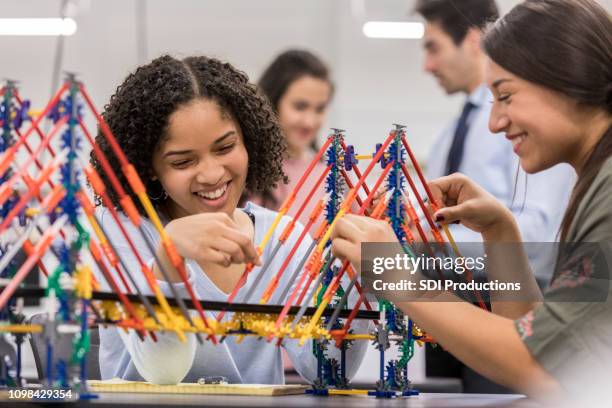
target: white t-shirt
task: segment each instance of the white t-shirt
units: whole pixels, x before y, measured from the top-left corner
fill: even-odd
[[[128,380],[143,380],[160,384],[171,384],[181,382],[196,382],[199,378],[207,376],[226,376],[231,383],[284,384],[284,375],[280,348],[273,342],[247,335],[239,345],[236,341],[236,337],[228,336],[223,343],[214,344],[209,340],[200,345],[193,334],[189,334],[187,343],[182,343],[174,333],[158,333],[158,342],[153,342],[148,335],[143,342],[132,329],[127,333],[115,327],[100,328],[100,367],[102,380],[116,377]],[[97,207],[96,214],[118,253],[123,260],[143,294],[151,294],[138,263],[107,208]],[[316,359],[312,352],[312,341],[307,341],[303,347],[298,346],[298,340],[286,340],[284,346],[295,368],[304,379],[311,382],[316,378]],[[200,300],[226,301],[227,297],[207,276],[195,261],[187,259],[186,263],[190,282]],[[280,268],[303,229],[301,224],[297,223],[285,245],[281,247],[251,298],[249,303],[257,303],[268,283]],[[277,213],[248,202],[244,210],[255,217],[254,243],[261,242]],[[280,280],[278,287],[269,303],[276,304],[282,290],[312,242],[310,236],[306,235]],[[130,223],[128,218],[120,213],[121,220],[145,263],[152,266],[154,257],[138,229]],[[366,341],[357,341],[346,353],[347,378],[351,378],[359,368],[367,347]],[[281,220],[263,254],[261,260],[265,263],[284,228],[291,219],[285,216]],[[149,220],[144,219],[143,231],[156,248],[160,240],[159,235]],[[247,282],[237,295],[235,302],[240,304],[261,268],[257,267],[248,275]],[[355,320],[352,327],[357,332],[365,332],[372,327],[369,322]],[[331,341],[326,355],[339,360],[340,352]],[[184,284],[173,284],[182,298],[189,298]],[[111,291],[100,271],[95,270],[96,275],[104,290]],[[171,296],[170,285],[164,281],[158,281],[165,296]],[[356,293],[352,293],[348,303],[352,306],[356,299]],[[233,313],[226,313],[225,319],[231,319]],[[343,287],[347,286],[349,280],[343,278]],[[219,312],[207,313],[210,318]]]

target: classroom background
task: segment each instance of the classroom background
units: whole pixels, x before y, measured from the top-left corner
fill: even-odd
[[[325,138],[330,127],[346,129],[347,137],[357,150],[364,153],[385,137],[394,122],[406,125],[408,137],[419,160],[424,161],[437,134],[460,110],[465,97],[462,93],[448,97],[431,76],[423,71],[423,55],[421,39],[391,39],[369,38],[364,34],[364,24],[373,21],[404,22],[423,22],[412,11],[415,0],[312,0],[304,1],[270,0],[182,0],[178,1],[156,0],[3,0],[0,4],[0,18],[70,17],[77,23],[76,32],[69,36],[0,36],[0,70],[2,77],[17,80],[22,94],[32,101],[34,109],[40,109],[57,88],[67,71],[75,73],[87,86],[97,107],[102,108],[126,75],[136,67],[164,53],[179,56],[203,54],[226,60],[245,72],[255,83],[267,64],[279,53],[290,48],[303,48],[318,54],[331,68],[336,91],[320,139]],[[354,382],[377,380],[377,352],[372,347]],[[423,349],[417,347],[417,354],[411,364],[411,378],[417,382],[425,379]],[[24,372],[25,377],[36,377],[33,361],[26,354]],[[498,2],[502,15],[516,4],[518,0],[502,0]],[[612,0],[601,0],[605,7],[611,8]]]

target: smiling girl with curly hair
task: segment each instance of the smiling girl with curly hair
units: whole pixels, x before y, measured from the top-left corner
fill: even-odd
[[[146,184],[148,193],[161,216],[165,231],[174,242],[180,255],[185,258],[189,279],[198,298],[223,302],[239,280],[247,262],[258,264],[235,300],[244,303],[244,295],[253,283],[251,278],[258,275],[262,261],[271,255],[268,247],[259,258],[253,242],[261,242],[277,214],[251,203],[237,209],[239,199],[245,190],[256,193],[287,179],[282,172],[282,161],[285,150],[284,140],[271,108],[263,96],[244,74],[227,63],[201,56],[179,60],[169,56],[162,56],[130,74],[112,97],[103,115],[126,155]],[[284,383],[280,348],[271,343],[250,337],[237,344],[232,336],[217,345],[207,342],[198,345],[193,334],[189,335],[186,344],[180,342],[174,334],[158,334],[158,342],[140,340],[135,332],[110,327],[100,329],[100,366],[102,379],[115,377],[166,384],[182,381],[194,382],[205,376],[225,376],[232,383]],[[152,248],[125,215],[121,217],[142,257],[151,266],[163,292],[168,295],[172,288],[183,297],[188,297],[185,287],[166,255],[158,233],[147,218],[143,224],[146,236],[157,246]],[[120,257],[128,261],[128,270],[134,277],[141,291],[147,294],[147,285],[118,226],[104,207],[98,206],[96,213]],[[316,361],[309,345],[299,348],[294,341],[285,341],[285,347],[298,372],[309,381],[316,377]],[[270,281],[304,229],[297,223],[293,232],[265,272],[262,282]],[[349,352],[347,372],[352,375],[358,367],[365,351],[365,344],[354,346]],[[293,271],[311,243],[307,236],[287,269]],[[113,202],[119,202],[98,162],[92,154],[92,164],[101,175]],[[100,133],[96,141],[109,159],[115,155]],[[290,219],[283,217],[270,241],[275,242]],[[259,300],[265,288],[263,284],[255,288],[249,301]],[[289,284],[288,272],[280,279],[279,288]],[[269,303],[283,303],[278,290]],[[168,273],[169,281],[165,280],[156,259]],[[327,354],[340,353],[335,347],[330,346]],[[118,181],[127,186],[127,181],[120,173]],[[110,159],[112,167],[119,168],[119,163]],[[146,217],[139,204],[139,212]]]

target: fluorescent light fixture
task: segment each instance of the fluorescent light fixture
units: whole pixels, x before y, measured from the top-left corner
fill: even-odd
[[[68,36],[73,35],[77,29],[77,23],[71,18],[0,18],[0,35],[9,36],[60,36],[58,35]]]
[[[370,38],[393,39],[421,39],[424,34],[424,25],[419,22],[396,22],[374,21],[368,21],[363,26],[363,32],[366,37]]]

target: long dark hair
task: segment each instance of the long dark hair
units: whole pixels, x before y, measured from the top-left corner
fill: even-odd
[[[483,39],[484,50],[493,61],[508,71],[526,80],[566,95],[581,106],[607,109],[607,113],[612,113],[612,21],[609,14],[593,0],[526,0],[514,8],[490,28]],[[561,225],[561,241],[566,241],[568,232],[582,199],[606,160],[612,155],[612,126],[604,134],[590,153],[579,175]]]

